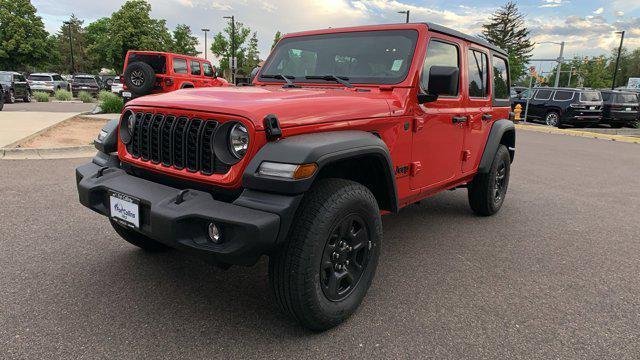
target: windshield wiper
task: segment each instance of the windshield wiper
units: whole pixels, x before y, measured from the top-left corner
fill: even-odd
[[[280,79],[284,80],[287,84],[282,87],[289,88],[299,88],[300,86],[293,83],[290,79],[295,79],[295,76],[290,75],[276,74],[263,74],[265,75],[260,75],[261,77],[266,78]]]
[[[333,80],[349,88],[353,88],[354,86],[348,82],[349,78],[344,76],[338,76],[330,74],[331,75],[327,75],[317,76],[318,75],[310,76],[305,76],[305,79],[314,80],[312,79],[317,79],[329,81]]]

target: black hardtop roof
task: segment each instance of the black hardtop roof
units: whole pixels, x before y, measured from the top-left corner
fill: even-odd
[[[468,35],[453,29],[437,24],[429,22],[423,24],[426,24],[430,30],[439,33],[463,39],[465,40],[482,46],[504,55],[508,55],[506,51],[494,45],[483,39],[474,36]]]
[[[551,87],[539,86],[537,87],[533,87],[533,89],[541,89],[554,91],[558,90],[567,91],[599,91],[601,90],[586,88],[579,88],[559,87]]]

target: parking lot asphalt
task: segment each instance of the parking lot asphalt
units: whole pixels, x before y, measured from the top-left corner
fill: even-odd
[[[186,358],[337,359],[348,358],[593,358],[637,358],[640,353],[640,186],[640,145],[601,140],[521,131],[509,191],[504,208],[497,216],[482,219],[470,213],[464,189],[445,193],[384,218],[384,242],[376,279],[358,312],[343,325],[324,333],[309,333],[279,314],[269,293],[266,260],[251,268],[233,267],[225,272],[179,252],[156,255],[145,254],[118,238],[104,218],[78,205],[73,168],[86,160],[48,160],[0,161],[0,359]]]
[[[25,112],[51,112],[74,113],[88,112],[93,110],[97,104],[93,103],[63,102],[47,102],[39,103],[34,101],[30,103],[26,103],[19,101],[12,104],[5,104],[2,112],[18,112],[16,111]]]

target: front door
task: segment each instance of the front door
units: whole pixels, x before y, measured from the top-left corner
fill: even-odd
[[[417,105],[413,129],[414,133],[412,145],[411,184],[412,189],[427,189],[438,186],[452,180],[460,174],[461,153],[463,144],[464,124],[466,120],[462,93],[460,85],[455,93],[442,95],[434,102]],[[428,87],[429,73],[431,66],[451,66],[461,68],[461,53],[462,45],[459,40],[444,36],[432,37],[429,41],[421,78],[421,91],[427,92]]]

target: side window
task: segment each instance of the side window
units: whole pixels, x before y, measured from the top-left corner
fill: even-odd
[[[548,100],[551,98],[552,92],[551,90],[545,90],[541,89],[537,91],[534,98],[536,100]]]
[[[507,65],[507,61],[501,57],[493,56],[493,91],[495,99],[509,99],[510,95],[509,78]]]
[[[487,97],[488,93],[488,68],[487,55],[481,51],[471,50],[468,53],[468,64],[469,96],[483,98]]]
[[[213,67],[212,67],[210,63],[206,62],[204,63],[203,64],[204,72],[204,76],[211,77],[215,76],[214,75]]]
[[[195,75],[199,76],[202,74],[200,64],[200,62],[192,60],[191,62],[190,60],[191,74],[191,75]]]
[[[436,40],[431,40],[429,43],[422,71],[421,86],[422,90],[426,92],[428,88],[429,73],[432,66],[446,66],[460,68],[459,57],[459,50],[456,45]],[[459,90],[452,94],[446,94],[449,96],[458,96]]]
[[[556,91],[553,97],[553,100],[558,101],[567,101],[573,99],[574,93],[575,92],[569,91]]]
[[[174,58],[173,61],[173,65],[174,73],[181,74],[188,74],[187,67],[187,63],[186,59],[178,58]]]
[[[13,75],[13,81],[16,82],[20,82],[21,80],[20,81],[20,76],[18,75]]]
[[[54,81],[64,81],[64,79],[59,75],[54,75],[53,78]]]

